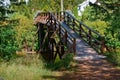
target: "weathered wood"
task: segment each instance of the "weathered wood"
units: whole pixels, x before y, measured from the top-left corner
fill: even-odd
[[[42,38],[38,46],[40,46],[42,50],[43,45],[46,45],[45,42],[46,41],[48,41],[47,44],[49,43],[52,44],[47,46],[49,47],[45,47],[50,49],[47,50],[50,50],[50,55],[51,57],[50,59],[54,60],[56,57],[58,53],[59,56],[61,60],[63,54],[61,53],[65,53],[64,48],[64,46],[68,46],[69,42],[70,43],[73,49],[72,50],[75,54],[76,50],[76,37],[74,36],[77,36],[76,33],[84,40],[93,47],[101,53],[105,52],[104,51],[105,46],[106,48],[105,42],[103,38],[100,34],[83,23],[78,20],[73,16],[67,12],[61,12],[55,13],[57,12],[51,13],[52,12],[47,12],[45,13],[43,12],[38,15],[38,18],[35,19],[36,23],[35,21],[36,25],[37,23],[41,23],[41,26],[38,32],[38,39]],[[58,35],[60,39],[60,42],[64,42],[63,43],[61,48],[61,44],[58,44],[58,47],[57,45],[56,47],[57,44],[53,43],[55,42],[50,42],[51,40],[51,38],[55,38],[54,35]],[[47,27],[46,32],[47,30],[46,35],[42,36],[42,32],[43,34],[44,30],[42,27],[45,27],[42,25],[46,25]],[[56,51],[53,49],[56,48]],[[51,49],[50,48],[50,46],[52,46]],[[43,30],[43,32],[41,31]],[[99,38],[101,39],[98,39]],[[96,46],[98,47],[95,47]]]
[[[97,46],[101,46],[102,47],[99,47],[100,52],[99,53],[103,52],[103,48],[107,48],[105,44],[105,42],[103,47],[103,44],[101,44],[99,43],[102,42],[103,43],[102,38],[102,36],[97,32],[86,25],[78,20],[73,16],[67,12],[66,12],[63,14],[68,16],[64,16],[67,18],[65,18],[67,22],[65,23],[69,25],[67,26],[70,26],[72,30],[73,29],[76,33],[79,33],[80,37],[81,37],[92,46],[94,44],[99,45]],[[98,36],[100,39],[98,40],[95,36]],[[75,24],[71,26],[70,23],[71,23]],[[93,47],[97,49],[95,50],[98,50],[97,47]],[[96,43],[92,41],[94,41],[98,42]],[[94,36],[92,35],[96,35]]]
[[[73,50],[75,54],[76,52],[76,38],[74,38],[73,41]]]

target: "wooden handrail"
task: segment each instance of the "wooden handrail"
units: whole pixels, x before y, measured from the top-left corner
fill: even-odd
[[[75,37],[68,32],[64,27],[61,26],[63,26],[60,21],[58,21],[56,17],[55,17],[53,13],[50,13],[51,17],[52,15],[53,20],[54,20],[63,28],[60,28],[65,30],[65,38],[66,42],[65,40],[65,45],[67,45],[67,41],[68,43],[70,39],[73,44],[71,45],[73,45],[73,49],[74,53],[76,52],[75,45],[76,45],[76,41]],[[70,38],[68,35],[68,34],[71,36]],[[69,39],[69,40],[67,39],[68,37]]]
[[[67,12],[64,13],[67,14],[74,20],[85,27],[86,28],[90,30],[94,33],[100,36],[101,37],[102,37],[99,33],[89,27],[82,22],[76,19],[74,16]]]
[[[70,23],[67,23],[65,23],[69,25],[70,28],[70,25],[72,30],[73,29],[76,33],[79,33],[82,38],[84,38],[85,41],[89,43],[87,44],[89,44],[96,49],[99,53],[103,53],[103,49],[105,48],[105,41],[103,37],[104,36],[102,36],[97,32],[86,25],[82,22],[76,19],[74,16],[67,12],[64,12],[64,14],[65,18],[63,19],[68,20],[70,20],[68,21],[64,21],[67,22],[68,22]],[[94,46],[92,46],[96,44],[98,47],[100,44],[99,50]],[[69,24],[71,23],[75,24],[73,25],[72,26]],[[101,39],[99,40],[97,39],[97,37],[99,38]],[[82,37],[83,34],[85,37]],[[70,21],[72,22],[69,22],[69,21],[72,20]],[[97,36],[96,38],[95,36],[96,36]],[[65,19],[66,18],[68,19]]]

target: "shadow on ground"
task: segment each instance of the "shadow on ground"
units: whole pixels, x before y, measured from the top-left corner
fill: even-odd
[[[93,60],[89,61],[83,61],[85,62],[81,61],[79,61],[76,63],[78,64],[70,68],[72,69],[68,71],[60,71],[60,74],[59,72],[57,77],[56,75],[54,76],[43,76],[44,79],[48,79],[63,80],[120,80],[120,69],[117,69],[112,66],[114,65],[112,65],[105,60]]]

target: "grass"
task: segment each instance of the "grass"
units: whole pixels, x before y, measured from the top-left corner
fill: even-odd
[[[105,54],[107,55],[107,59],[114,64],[119,67],[120,67],[120,47],[119,49],[111,50],[112,52]]]
[[[73,53],[69,53],[71,54],[66,54],[65,58],[61,59],[62,60],[58,59],[58,55],[54,63],[49,63],[46,65],[45,66],[46,68],[56,71],[56,70],[60,70],[64,69],[65,70],[69,70],[71,66],[73,63],[73,55],[74,57]]]
[[[42,60],[35,58],[37,57],[31,57],[33,58],[29,57],[20,57],[13,60],[8,61],[10,62],[6,62],[4,61],[0,62],[0,78],[3,78],[5,80],[45,80],[43,76],[51,76],[55,75],[55,72],[53,72],[45,68],[44,69],[44,65],[42,61]],[[53,79],[46,79],[49,80],[55,80]]]
[[[36,56],[26,56],[18,57],[14,59],[12,59],[9,61],[5,61],[0,59],[0,79],[9,80],[57,80],[62,79],[59,77],[63,75],[63,73],[58,70],[64,70],[62,69],[66,70],[70,69],[71,63],[72,65],[73,58],[73,54],[67,54],[65,58],[61,60],[57,59],[56,59],[55,63],[49,63],[43,62],[43,60],[42,59],[38,59],[38,57]]]

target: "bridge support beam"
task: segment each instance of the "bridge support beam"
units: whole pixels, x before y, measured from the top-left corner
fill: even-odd
[[[44,37],[44,31],[43,24],[38,23],[37,28],[38,26],[39,31],[38,29],[38,48],[39,46],[38,50],[39,50],[42,48],[42,44]],[[40,51],[40,52],[41,52],[42,51]]]

